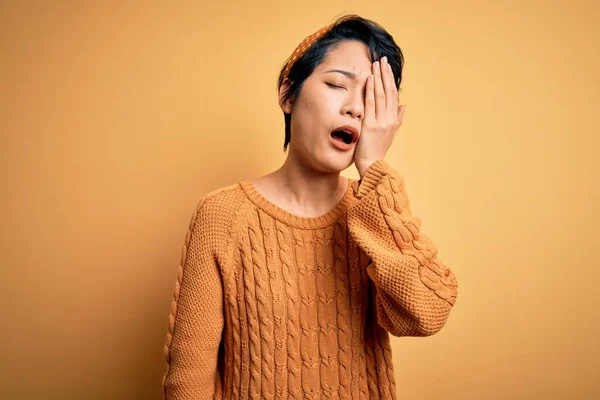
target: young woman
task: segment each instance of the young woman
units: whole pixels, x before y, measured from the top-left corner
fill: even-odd
[[[434,243],[420,231],[421,220],[411,214],[403,177],[383,159],[401,124],[405,106],[397,104],[404,56],[390,34],[374,22],[355,15],[344,16],[305,39],[288,59],[279,77],[279,103],[284,113],[286,162],[277,170],[254,180],[246,180],[210,192],[201,199],[191,219],[174,294],[165,351],[168,367],[162,382],[167,399],[320,399],[396,399],[389,336],[428,336],[443,328],[457,295],[457,278],[438,257]],[[345,179],[339,173],[354,162],[361,179]]]

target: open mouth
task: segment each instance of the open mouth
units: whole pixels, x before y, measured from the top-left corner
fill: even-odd
[[[331,136],[336,140],[342,141],[346,144],[351,144],[353,141],[353,136],[351,133],[341,130],[337,130],[332,132]]]

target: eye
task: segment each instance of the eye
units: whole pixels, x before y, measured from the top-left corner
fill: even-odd
[[[326,82],[327,85],[333,88],[345,89],[344,87],[331,84],[331,83]]]

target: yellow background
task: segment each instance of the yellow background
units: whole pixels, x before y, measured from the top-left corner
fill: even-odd
[[[413,211],[424,220],[422,228],[438,245],[440,258],[457,274],[460,286],[457,302],[444,329],[433,337],[392,339],[399,399],[590,399],[600,395],[599,296],[599,112],[599,7],[595,1],[306,1],[298,2],[225,2],[218,5],[199,2],[3,2],[0,6],[0,222],[0,302],[2,321],[0,344],[0,399],[161,399],[160,381],[165,368],[162,352],[174,282],[189,218],[199,198],[210,190],[270,172],[283,163],[284,121],[276,99],[276,79],[283,62],[303,38],[344,13],[357,13],[380,23],[395,37],[406,57],[401,103],[407,105],[403,126],[386,158],[405,176]],[[353,165],[343,175],[358,177]]]

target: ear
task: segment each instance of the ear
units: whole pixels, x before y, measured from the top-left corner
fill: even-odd
[[[281,108],[285,113],[290,114],[291,114],[292,110],[293,101],[292,99],[288,99],[285,103],[282,103],[283,97],[283,95],[285,92],[289,87],[291,83],[289,79],[287,77],[283,82],[279,89],[279,104]]]

